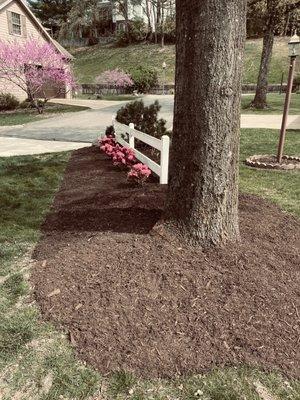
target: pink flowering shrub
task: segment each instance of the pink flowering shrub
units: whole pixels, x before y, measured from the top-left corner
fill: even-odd
[[[107,144],[101,146],[100,149],[106,153],[109,157],[113,157],[113,155],[115,151],[115,147],[110,144],[107,143]]]
[[[151,170],[145,165],[141,163],[136,163],[137,161],[135,155],[134,150],[126,147],[120,146],[116,141],[114,137],[110,136],[106,136],[99,140],[100,149],[112,159],[114,165],[123,168],[131,168],[127,176],[128,180],[142,184],[148,179],[151,174]]]
[[[148,179],[151,174],[151,170],[145,165],[141,163],[139,163],[132,166],[127,176],[128,178],[128,180],[136,182],[140,184],[142,184]]]
[[[117,144],[115,138],[112,136],[104,136],[104,137],[100,139],[100,144],[103,145],[109,144],[110,145],[115,146]]]
[[[105,136],[104,138],[100,140],[100,149],[105,152],[108,156],[112,158],[114,165],[127,167],[131,167],[136,161],[135,155],[133,150],[129,148],[123,147],[116,143],[116,141],[113,137],[109,136]]]
[[[134,83],[130,76],[131,75],[129,75],[123,71],[118,69],[114,69],[116,70],[109,70],[104,72],[95,79],[96,83],[107,84],[116,88],[127,88],[132,87]]]
[[[117,144],[115,139],[113,137],[109,136],[105,136],[105,137],[99,140],[100,149],[110,157],[113,157],[114,151],[115,153],[115,148]]]
[[[112,156],[113,164],[117,166],[126,167],[131,167],[136,161],[135,155],[133,150],[125,147],[123,147],[117,144],[114,149]]]

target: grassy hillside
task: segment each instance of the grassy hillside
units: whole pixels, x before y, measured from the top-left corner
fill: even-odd
[[[74,50],[73,53],[76,58],[74,63],[75,73],[80,83],[93,83],[95,76],[108,69],[121,68],[125,70],[130,67],[138,65],[150,66],[158,70],[161,81],[162,79],[162,70],[161,66],[164,60],[168,66],[166,73],[167,80],[170,84],[174,82],[175,63],[175,46],[167,46],[163,49],[158,45],[143,44],[120,48],[110,45],[99,45],[91,47]],[[244,83],[256,83],[260,61],[262,46],[262,40],[248,40],[246,44],[245,60],[244,65]],[[283,71],[287,80],[288,62],[288,52],[287,45],[288,39],[282,38],[278,38],[275,43],[270,74],[270,83],[280,83]],[[300,62],[297,63],[297,71],[300,72]]]

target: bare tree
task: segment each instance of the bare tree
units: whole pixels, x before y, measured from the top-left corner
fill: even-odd
[[[160,37],[161,45],[164,48],[165,34],[165,25],[166,17],[170,15],[175,13],[175,0],[146,0],[152,9],[152,13],[154,24],[155,43],[159,42],[158,41],[158,36]]]
[[[290,0],[254,0],[248,4],[257,7],[257,12],[263,13],[265,21],[265,27],[263,41],[263,47],[259,72],[255,97],[251,105],[255,108],[260,109],[267,108],[268,79],[275,35],[277,31],[284,28],[288,15],[289,15],[300,7],[300,1]]]
[[[171,153],[170,178],[165,213],[165,227],[194,243],[206,246],[223,244],[229,241],[236,241],[239,237],[238,212],[238,168],[240,121],[240,100],[243,56],[246,27],[246,0],[176,0],[177,26],[176,87],[173,139]]]

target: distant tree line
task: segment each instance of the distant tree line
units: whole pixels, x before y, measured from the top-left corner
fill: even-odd
[[[125,29],[119,32],[117,38],[120,45],[124,45],[146,41],[164,44],[165,42],[174,43],[176,38],[175,29],[175,0],[110,0],[105,6],[98,0],[28,0],[33,11],[46,27],[50,29],[55,36],[63,38],[72,35],[79,38],[89,38],[90,45],[96,43],[99,36],[113,33],[113,13],[120,15]],[[263,37],[263,47],[255,97],[251,105],[255,108],[262,109],[267,107],[268,78],[275,36],[280,35],[284,36],[294,34],[300,27],[300,0],[247,0],[247,37]],[[144,17],[131,19],[129,11],[131,6],[142,6]]]
[[[32,10],[41,21],[45,27],[49,29],[52,35],[57,38],[89,38],[89,44],[95,44],[98,38],[102,36],[112,35],[115,31],[116,27],[113,23],[113,15],[117,14],[122,21],[123,29],[119,31],[121,44],[126,44],[135,42],[148,41],[157,43],[160,42],[163,46],[165,41],[169,43],[175,43],[175,0],[110,0],[104,3],[98,0],[28,0]],[[140,6],[143,15],[132,17],[129,9],[135,6]]]
[[[111,0],[104,4],[98,0],[28,0],[32,10],[41,21],[45,27],[49,29],[54,36],[67,36],[95,38],[107,34],[111,34],[113,30],[112,17],[114,11],[123,17],[125,26],[124,30],[130,42],[130,30],[133,41],[138,40],[160,41],[175,42],[175,0]],[[274,35],[288,36],[296,29],[300,29],[300,5],[298,0],[248,0],[247,27],[247,34],[249,38],[260,37],[264,36],[267,26],[271,24]],[[144,18],[129,19],[129,10],[130,6],[140,5],[143,10]]]

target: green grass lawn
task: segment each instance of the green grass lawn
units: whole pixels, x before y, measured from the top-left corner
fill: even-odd
[[[262,110],[256,110],[248,107],[255,95],[242,96],[242,111],[241,109],[242,114],[281,114],[283,113],[285,98],[285,94],[279,95],[281,94],[268,94],[267,101],[268,99],[268,104],[269,108]],[[293,94],[292,96],[289,113],[291,115],[300,115],[300,94]]]
[[[300,217],[300,171],[290,171],[288,174],[283,171],[272,171],[255,169],[245,166],[244,161],[247,157],[256,154],[277,154],[277,148],[279,132],[275,130],[259,129],[243,129],[241,139],[240,170],[240,191],[248,193],[252,193],[272,201],[279,205],[284,210],[290,212]],[[288,131],[287,134],[285,149],[285,154],[299,156],[300,152],[300,130],[295,131]]]
[[[0,158],[0,325],[0,398],[4,400],[20,399],[25,400],[97,400],[177,400],[199,399],[204,400],[260,400],[254,385],[262,385],[272,398],[279,400],[299,400],[300,382],[289,380],[274,373],[263,373],[257,369],[244,367],[238,368],[217,369],[208,374],[171,380],[142,380],[122,371],[117,372],[110,377],[102,377],[90,368],[77,360],[65,335],[57,330],[50,324],[40,320],[38,309],[30,297],[30,289],[27,282],[30,271],[30,258],[28,251],[33,247],[40,237],[39,227],[49,207],[62,178],[70,153],[47,154],[47,155]],[[249,130],[242,130],[241,144],[240,181],[241,191],[257,194],[278,204],[285,210],[300,216],[300,172],[255,170],[245,166],[243,162],[248,155],[262,153],[275,153],[278,133],[271,130]],[[287,133],[286,152],[290,154],[300,154],[300,130]]]
[[[18,109],[14,111],[10,112],[0,112],[0,126],[6,126],[19,125],[44,119],[54,115],[62,113],[82,111],[88,109],[88,107],[75,106],[56,104],[52,103],[48,103],[45,109],[44,114],[39,115],[35,109]]]
[[[127,47],[118,48],[111,44],[107,45],[98,45],[81,49],[74,50],[73,53],[75,57],[74,64],[74,68],[77,79],[81,83],[93,83],[96,76],[109,69],[120,68],[126,70],[129,68],[139,65],[152,67],[158,71],[160,82],[163,79],[162,68],[163,61],[167,63],[166,78],[168,83],[174,83],[175,69],[175,45],[168,45],[162,49],[159,45],[149,44],[132,45]],[[269,77],[269,83],[281,83],[282,72],[284,74],[284,81],[287,81],[287,76],[289,63],[288,54],[287,38],[276,38],[274,48]],[[254,39],[246,41],[245,54],[243,83],[256,83],[259,69],[262,47],[262,39]],[[296,68],[298,73],[300,73],[300,63],[298,62]]]

